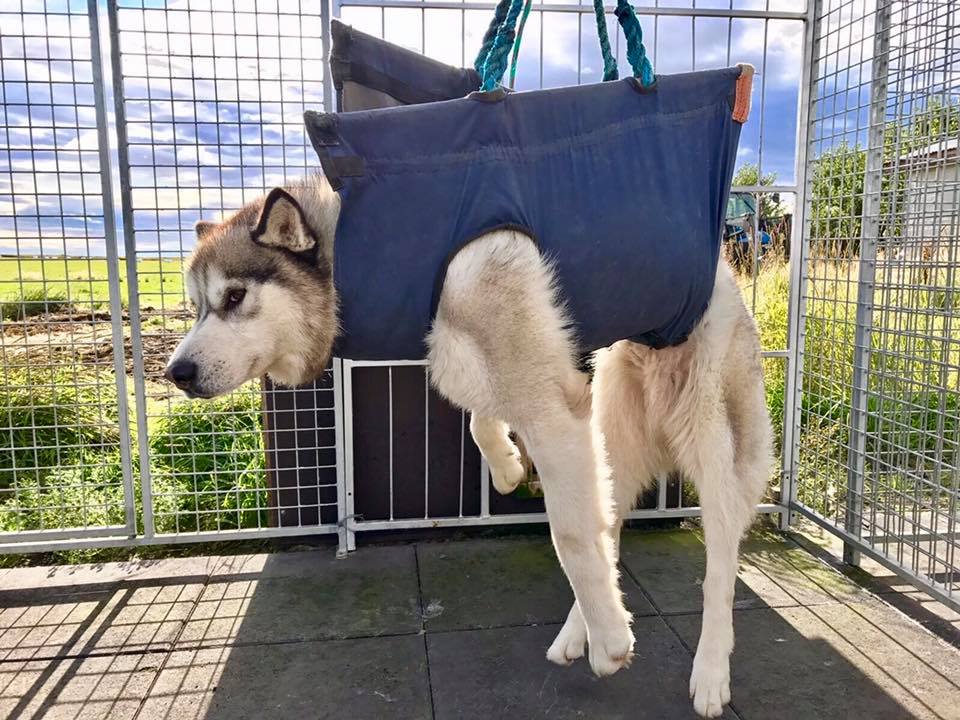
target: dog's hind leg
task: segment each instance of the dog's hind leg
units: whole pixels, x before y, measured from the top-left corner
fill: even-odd
[[[613,545],[613,561],[617,562],[619,555],[620,532],[624,518],[634,505],[637,495],[651,483],[655,471],[651,463],[651,445],[646,437],[644,415],[647,402],[641,374],[636,366],[635,345],[620,341],[610,348],[599,351],[595,357],[595,371],[592,386],[592,420],[595,430],[595,438],[602,437],[610,470],[614,510]],[[574,602],[564,625],[548,651],[547,658],[560,665],[567,665],[583,655],[587,639],[586,626],[578,604]]]
[[[706,573],[703,584],[703,612],[701,633],[690,679],[690,692],[696,712],[705,717],[717,717],[730,699],[730,655],[734,647],[733,605],[740,541],[756,516],[756,503],[760,500],[770,466],[770,434],[763,394],[758,358],[754,369],[747,359],[732,374],[740,377],[716,383],[715,387],[725,387],[721,393],[706,392],[709,401],[700,403],[699,417],[679,452],[679,461],[685,472],[696,483],[701,507],[707,558]]]
[[[622,606],[622,599],[617,584],[615,538],[619,533],[619,521],[611,528],[606,493],[598,492],[598,482],[607,483],[602,460],[597,460],[589,420],[558,411],[552,418],[521,431],[542,482],[552,535],[557,554],[574,590],[575,602],[569,617],[571,636],[565,640],[559,637],[548,651],[548,660],[565,664],[583,652],[583,639],[588,641],[591,666],[598,675],[610,674],[629,662],[633,643],[632,634],[622,632],[630,616]]]
[[[481,417],[500,418],[516,431],[537,468],[543,488],[555,549],[583,613],[590,644],[590,664],[597,675],[611,674],[628,663],[634,639],[617,585],[617,572],[612,558],[610,494],[601,444],[595,444],[591,429],[588,388],[582,374],[577,371],[569,325],[555,296],[552,273],[529,238],[517,232],[502,231],[477,239],[463,248],[448,265],[434,326],[428,339],[431,381],[445,397]]]
[[[489,465],[493,485],[500,494],[512,493],[524,478],[526,473],[520,452],[509,436],[509,427],[501,421],[474,413],[471,416],[470,430],[474,440]]]

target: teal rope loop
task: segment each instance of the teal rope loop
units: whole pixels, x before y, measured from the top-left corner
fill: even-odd
[[[615,14],[624,32],[627,45],[627,58],[634,72],[634,77],[638,78],[643,86],[651,86],[655,80],[652,66],[646,55],[646,51],[642,41],[642,29],[633,8],[627,0],[617,0],[617,6],[615,10]]]
[[[512,90],[514,86],[517,68],[517,63],[523,34],[532,6],[532,0],[526,0],[516,33],[516,38],[513,47],[509,77],[509,86]]]
[[[515,26],[524,4],[524,0],[512,0],[509,10],[492,44],[483,66],[481,91],[488,92],[496,88],[506,71],[509,55],[515,39]]]
[[[491,47],[502,24],[508,13],[512,0],[500,0],[496,6],[494,15],[487,29],[482,41],[480,49],[474,61],[474,67],[477,72],[482,74],[484,64],[490,51]]]
[[[481,76],[481,90],[486,92],[495,89],[505,75],[512,48],[512,58],[510,62],[510,87],[514,84],[518,57],[523,30],[531,7],[531,0],[499,0],[494,15],[482,41],[480,50],[474,62],[474,67]],[[628,0],[618,0],[614,13],[625,35],[627,48],[627,58],[635,76],[643,86],[651,86],[655,80],[653,69],[643,44],[643,32],[634,9]],[[617,80],[618,76],[617,64],[611,50],[602,0],[593,0],[598,35],[604,66],[603,81]],[[522,10],[523,15],[518,32],[514,30]]]
[[[619,76],[617,64],[612,52],[609,39],[604,11],[603,0],[594,0],[594,7],[597,27],[597,31],[604,65],[603,77],[603,81],[608,81],[617,80]]]

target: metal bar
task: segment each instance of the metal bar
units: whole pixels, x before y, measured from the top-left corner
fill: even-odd
[[[103,201],[104,232],[108,279],[115,380],[117,390],[118,420],[120,435],[119,449],[121,461],[124,493],[124,510],[126,527],[130,535],[136,534],[136,512],[131,453],[132,436],[130,427],[125,364],[118,249],[111,170],[112,166],[109,142],[109,124],[107,115],[98,4],[97,0],[88,0],[87,9],[90,27],[90,40],[94,97],[100,165],[99,177]]]
[[[790,269],[787,342],[787,366],[785,376],[782,450],[781,455],[781,501],[787,508],[797,500],[797,469],[799,461],[803,373],[804,303],[807,274],[804,269],[809,254],[810,206],[812,202],[812,176],[807,173],[813,134],[812,127],[816,114],[814,107],[816,95],[810,91],[817,74],[818,57],[814,40],[822,8],[822,0],[812,0],[808,8],[808,16],[805,23],[797,123],[795,167],[795,181],[800,193],[796,194],[794,218],[791,224],[789,265]],[[779,526],[785,531],[792,523],[789,511],[781,516]]]
[[[144,538],[152,538],[155,533],[153,510],[146,399],[146,387],[139,301],[137,258],[134,225],[126,114],[124,95],[122,91],[114,93],[114,115],[118,157],[123,234],[127,274],[128,312],[131,330],[131,346],[140,466],[141,496]],[[108,0],[107,5],[111,51],[111,68],[113,79],[122,85],[123,72],[120,45],[120,36],[116,0]]]
[[[11,554],[49,552],[86,548],[131,547],[186,544],[190,543],[235,541],[256,539],[335,534],[339,532],[338,526],[334,524],[312,526],[295,526],[265,529],[260,528],[237,530],[228,529],[200,532],[185,532],[173,534],[156,534],[149,538],[142,536],[125,536],[82,538],[73,537],[69,539],[19,543],[0,542],[0,554]]]
[[[343,360],[334,357],[332,364],[334,399],[335,437],[335,448],[337,487],[338,555],[343,557],[348,551],[348,531],[346,519],[349,513],[347,506],[347,490],[345,464],[344,433],[344,415]]]
[[[635,6],[636,15],[661,17],[659,16],[748,19],[752,18],[765,19],[804,20],[807,12],[769,10],[725,9]],[[339,8],[350,7],[398,8],[446,9],[462,10],[465,6],[461,1],[427,0],[421,3],[414,0],[339,0]],[[571,5],[546,3],[535,7],[540,12],[569,12],[583,14],[594,14],[592,5]],[[472,10],[493,10],[497,5],[493,2],[471,2],[466,7]],[[604,5],[604,12],[608,14],[614,11],[616,5]]]
[[[353,413],[352,369],[354,365],[353,361],[342,360],[342,390],[343,396],[342,409],[344,471],[344,514],[338,519],[344,529],[344,538],[345,546],[340,549],[345,552],[350,552],[356,549],[355,536],[352,520],[355,514],[354,481]]]
[[[875,15],[876,30],[873,48],[870,121],[864,183],[859,265],[857,284],[857,300],[850,423],[850,438],[847,462],[847,484],[845,529],[848,534],[859,538],[862,530],[863,486],[865,469],[867,402],[869,387],[873,301],[877,246],[879,235],[881,187],[883,170],[884,136],[889,65],[891,0],[881,0]],[[859,563],[857,545],[844,543],[844,561],[854,565]]]
[[[774,184],[772,185],[731,185],[731,192],[755,193],[795,193],[802,190],[801,184]]]
[[[547,513],[517,513],[489,516],[446,517],[425,519],[419,518],[400,520],[351,521],[353,529],[358,532],[409,529],[476,526],[527,524],[540,524],[548,522]],[[700,507],[690,507],[661,510],[651,509],[632,510],[625,519],[660,519],[700,517]],[[758,514],[781,514],[784,508],[778,504],[762,504],[757,507]]]
[[[490,478],[489,467],[486,459],[481,453],[480,474],[480,496],[481,504],[480,511],[481,517],[486,518],[490,517]]]
[[[66,540],[72,538],[84,538],[109,536],[114,537],[122,534],[129,529],[124,525],[116,525],[114,526],[92,526],[43,530],[28,530],[5,532],[0,534],[0,538],[7,544],[14,546],[24,543],[45,541]]]
[[[330,29],[331,7],[331,0],[319,0],[321,11],[321,39],[322,55],[325,59],[330,57],[331,49],[331,33]],[[333,100],[333,83],[329,63],[325,63],[323,69],[323,101],[324,111],[329,112],[334,109]]]

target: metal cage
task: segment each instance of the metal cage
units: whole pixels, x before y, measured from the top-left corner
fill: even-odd
[[[317,3],[186,0],[18,0],[0,9],[0,245],[0,360],[3,372],[0,455],[0,552],[338,532],[343,552],[366,530],[545,521],[534,483],[521,498],[492,495],[486,468],[467,431],[466,417],[431,392],[423,364],[334,362],[326,375],[308,388],[289,390],[255,383],[213,404],[184,403],[158,381],[162,363],[190,320],[180,274],[197,218],[214,217],[315,166],[300,120],[304,108],[332,108],[333,91],[326,67],[330,16],[448,63],[465,66],[481,38],[495,3],[458,0],[343,0]],[[780,464],[760,511],[777,515],[783,527],[799,512],[844,538],[850,562],[864,551],[956,607],[958,575],[957,545],[958,347],[954,337],[960,180],[958,4],[948,1],[814,0],[808,9],[788,0],[694,0],[636,8],[657,71],[674,72],[749,62],[758,68],[751,119],[746,128],[725,247],[760,326],[771,413],[782,428]],[[599,81],[602,67],[591,5],[537,3],[527,22],[516,81],[519,89]],[[663,478],[634,517],[685,517],[699,514],[694,493],[675,478]],[[610,6],[607,20],[622,69],[627,61]]]

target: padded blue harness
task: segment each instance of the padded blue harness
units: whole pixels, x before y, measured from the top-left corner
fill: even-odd
[[[364,360],[421,359],[449,260],[470,241],[497,228],[516,228],[529,236],[552,263],[581,351],[590,351],[626,338],[658,348],[683,342],[706,309],[714,284],[724,216],[741,126],[732,116],[740,68],[729,69],[657,77],[656,84],[645,88],[634,78],[577,87],[514,93],[500,89],[455,100],[340,114],[305,113],[306,126],[329,182],[341,194],[341,211],[335,239],[334,280],[340,294],[342,333],[334,352],[341,357]]]

